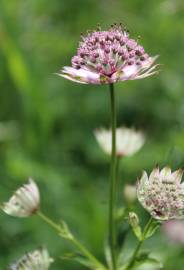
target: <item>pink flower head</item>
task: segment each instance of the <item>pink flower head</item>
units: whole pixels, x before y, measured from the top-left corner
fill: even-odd
[[[158,66],[153,64],[158,56],[151,57],[145,52],[143,47],[138,44],[135,40],[129,38],[129,34],[125,31],[121,25],[114,24],[108,31],[103,31],[99,28],[93,32],[88,32],[87,36],[83,36],[78,48],[77,53],[72,59],[72,67],[64,67],[58,75],[70,80],[80,83],[87,84],[101,84],[114,83],[120,81],[139,79],[148,77],[158,72],[154,69]]]

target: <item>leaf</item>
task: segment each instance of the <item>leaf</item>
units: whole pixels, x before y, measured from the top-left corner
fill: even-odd
[[[107,241],[106,241],[104,250],[105,254],[106,261],[109,268],[110,269],[112,269],[112,260],[110,250],[110,248]]]
[[[142,240],[144,240],[151,237],[156,231],[160,226],[160,223],[157,221],[156,220],[152,221],[152,222],[148,229],[144,235],[144,239]]]
[[[150,252],[143,252],[139,254],[136,259],[136,266],[146,263],[155,264],[153,265],[158,265],[159,269],[163,268],[163,264],[157,259],[149,256]]]
[[[86,258],[80,254],[74,253],[66,253],[64,256],[60,257],[62,260],[70,260],[75,261],[91,269],[97,269],[97,267],[90,261]]]

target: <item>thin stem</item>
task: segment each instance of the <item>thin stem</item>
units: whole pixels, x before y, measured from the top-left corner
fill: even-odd
[[[57,224],[44,214],[43,213],[39,211],[38,213],[37,211],[37,215],[48,224],[54,229],[58,232],[60,232],[61,228],[58,224]]]
[[[92,255],[79,241],[75,238],[73,238],[73,243],[85,256],[95,263],[95,265],[98,265],[100,269],[104,269],[105,270],[106,268]]]
[[[115,218],[115,211],[116,191],[116,171],[117,173],[116,165],[117,161],[116,152],[116,110],[115,93],[113,84],[109,84],[110,93],[111,107],[111,120],[112,140],[111,163],[111,169],[110,190],[109,211],[109,241],[111,254],[112,264],[112,270],[116,270],[116,239]]]
[[[151,217],[145,227],[143,233],[142,238],[143,239],[139,241],[130,260],[126,268],[125,269],[125,270],[129,270],[130,269],[134,266],[136,259],[138,253],[141,247],[145,240],[145,237],[153,221],[153,218]]]
[[[100,262],[98,260],[89,250],[85,247],[69,232],[69,237],[66,237],[66,239],[70,240],[73,244],[75,246],[79,249],[81,253],[97,266],[101,269],[106,270],[105,266]],[[62,227],[61,226],[57,224],[52,220],[44,214],[43,213],[39,211],[37,214],[37,215],[54,229],[58,232],[60,237],[62,237],[63,231]]]
[[[119,195],[118,193],[119,179],[119,172],[120,162],[121,158],[119,157],[117,157],[116,164],[116,178],[115,191],[116,201],[118,201],[119,197],[118,199]]]

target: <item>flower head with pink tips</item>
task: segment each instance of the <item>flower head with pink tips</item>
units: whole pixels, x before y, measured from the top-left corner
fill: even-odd
[[[120,25],[115,24],[107,31],[101,31],[100,26],[96,31],[88,32],[87,36],[83,36],[78,48],[77,53],[72,59],[72,67],[64,67],[58,75],[70,80],[80,83],[87,84],[103,84],[114,83],[120,81],[140,79],[150,76],[158,72],[156,70],[157,65],[153,64],[158,56],[153,57],[149,56],[145,51],[143,47],[138,44],[134,39],[129,38],[129,33]]]

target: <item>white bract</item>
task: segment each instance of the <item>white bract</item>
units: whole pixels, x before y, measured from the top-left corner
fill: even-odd
[[[40,202],[40,197],[39,190],[35,182],[31,179],[29,179],[28,183],[19,188],[13,195],[9,200],[9,201],[3,204],[2,210],[9,215],[19,217],[25,217],[29,216],[33,214],[38,210]]]
[[[131,156],[141,149],[145,141],[145,137],[143,133],[140,131],[136,131],[136,130],[124,127],[122,127],[116,129],[116,152],[117,156],[121,157],[124,156]],[[110,155],[111,155],[111,150],[112,144],[111,139],[112,137],[111,130],[107,130],[102,128],[103,129],[96,130],[95,132],[95,136],[100,146],[104,151],[106,153]]]
[[[49,255],[47,249],[43,248],[40,248],[40,249],[30,252],[26,254],[19,260],[13,264],[7,269],[9,270],[48,270],[50,265],[53,261],[53,260]]]

